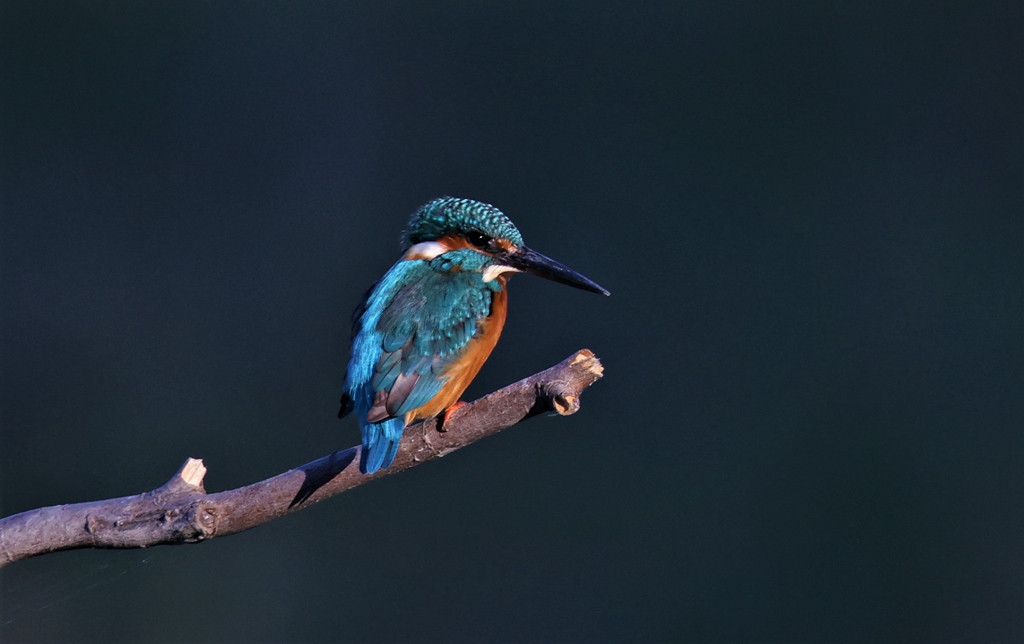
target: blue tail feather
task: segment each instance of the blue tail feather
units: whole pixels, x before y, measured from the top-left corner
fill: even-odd
[[[404,418],[392,418],[376,423],[366,423],[362,425],[363,443],[360,458],[360,471],[365,474],[372,474],[380,469],[390,466],[396,456],[402,433],[405,427]]]

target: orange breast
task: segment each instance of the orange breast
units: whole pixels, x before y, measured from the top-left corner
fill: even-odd
[[[507,309],[507,296],[504,276],[499,276],[502,288],[494,294],[491,305],[490,315],[478,323],[478,333],[467,345],[462,354],[444,374],[446,381],[437,395],[424,405],[406,413],[405,420],[407,425],[417,420],[435,417],[457,401],[478,373],[495,346],[500,336],[506,319]]]

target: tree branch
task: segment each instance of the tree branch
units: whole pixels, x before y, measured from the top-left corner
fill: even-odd
[[[166,484],[154,490],[136,495],[100,501],[40,508],[0,519],[0,566],[32,556],[62,550],[82,548],[144,548],[152,545],[194,543],[247,530],[382,476],[397,473],[453,451],[545,411],[568,415],[578,411],[580,393],[602,376],[603,367],[591,351],[583,349],[555,366],[487,395],[454,412],[443,429],[435,418],[413,425],[406,429],[393,465],[372,475],[363,475],[358,470],[359,446],[339,451],[266,480],[229,491],[207,494],[202,484],[206,469],[201,460],[190,458]]]

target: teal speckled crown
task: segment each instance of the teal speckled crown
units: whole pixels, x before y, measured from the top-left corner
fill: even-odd
[[[468,199],[448,197],[443,197],[431,201],[421,207],[412,215],[403,238],[404,245],[408,247],[421,242],[435,240],[447,233],[464,234],[469,231],[477,231],[491,238],[503,238],[509,240],[516,246],[523,246],[523,239],[518,230],[504,214],[492,205]]]

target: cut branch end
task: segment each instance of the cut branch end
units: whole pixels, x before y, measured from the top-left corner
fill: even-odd
[[[201,486],[207,470],[203,463],[202,459],[188,458],[179,471],[179,475],[186,484],[197,487]]]

